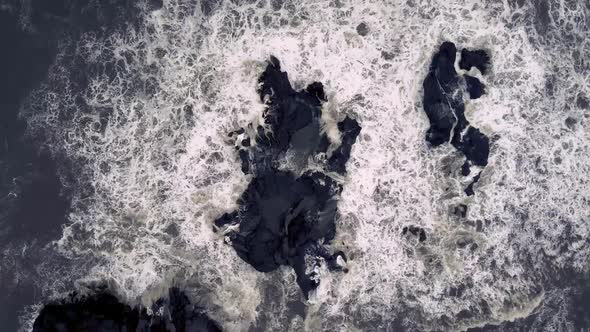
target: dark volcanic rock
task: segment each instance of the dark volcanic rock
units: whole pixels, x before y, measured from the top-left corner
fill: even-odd
[[[31,266],[28,259],[29,255],[36,257],[47,252],[42,248],[61,234],[61,226],[66,222],[69,205],[69,197],[56,171],[60,161],[49,154],[42,147],[43,140],[32,138],[26,134],[26,121],[20,113],[22,102],[29,92],[37,86],[39,81],[44,79],[54,58],[55,48],[51,33],[46,31],[27,31],[22,28],[18,10],[11,11],[9,6],[3,9],[4,3],[0,8],[0,77],[0,252],[10,256],[10,259],[0,259],[0,331],[16,331],[20,328],[18,318],[24,306],[35,302],[35,296],[38,291],[36,284],[27,279],[36,273],[35,268]],[[12,248],[26,248],[26,253],[15,255],[11,253]]]
[[[483,84],[476,78],[468,75],[464,75],[464,76],[466,83],[466,87],[470,97],[470,99],[476,99],[480,97],[484,94],[485,94],[485,88]]]
[[[466,70],[470,70],[472,66],[478,68],[482,75],[485,75],[489,66],[490,62],[490,58],[487,52],[483,50],[471,50],[463,49],[461,53],[461,57],[459,65],[460,68]]]
[[[33,332],[86,331],[90,332],[129,331],[172,331],[176,332],[193,331],[221,331],[220,327],[213,321],[200,309],[191,304],[186,295],[173,287],[169,292],[169,297],[156,302],[152,309],[158,315],[148,315],[145,308],[132,307],[119,301],[116,297],[103,290],[89,296],[80,296],[74,293],[67,299],[58,302],[45,305],[34,323]]]
[[[452,94],[458,87],[459,80],[453,65],[456,57],[456,49],[454,44],[446,42],[441,45],[439,52],[434,55],[429,71],[423,83],[424,92],[423,105],[431,125],[427,132],[427,141],[436,146],[449,141],[451,136],[451,131],[457,120],[455,114],[456,110],[464,113],[464,106],[461,99]]]
[[[338,262],[346,262],[345,253],[333,253],[329,245],[335,234],[336,200],[343,188],[334,175],[344,175],[352,147],[361,129],[356,121],[348,117],[337,124],[341,137],[340,145],[333,144],[321,131],[321,106],[326,97],[322,84],[317,82],[309,85],[304,91],[294,91],[285,72],[281,71],[279,61],[272,56],[266,69],[259,78],[259,96],[267,105],[264,115],[265,125],[257,128],[254,137],[238,147],[244,173],[255,175],[238,202],[240,207],[237,211],[225,214],[215,221],[217,229],[225,229],[226,238],[242,259],[261,272],[273,271],[281,265],[292,265],[297,275],[297,281],[305,296],[319,284],[316,268],[325,260],[330,269],[343,269]],[[310,171],[307,167],[311,160],[320,166]],[[231,136],[245,135],[246,131],[242,129],[234,132]],[[225,227],[239,224],[239,230]]]
[[[356,28],[357,33],[361,36],[365,36],[369,33],[369,29],[366,23],[362,22],[364,23],[360,23]]]
[[[454,44],[449,42],[444,42],[437,53],[433,57],[428,73],[423,83],[424,93],[423,106],[430,122],[430,127],[427,132],[426,139],[433,147],[448,142],[465,155],[466,161],[462,168],[462,173],[465,177],[470,174],[472,165],[486,167],[489,154],[489,139],[476,128],[472,127],[465,117],[465,106],[463,100],[463,95],[460,84],[464,81],[471,98],[479,98],[485,91],[483,84],[473,77],[466,75],[462,81],[454,68],[457,50]],[[486,52],[479,50],[471,51],[463,50],[460,63],[461,68],[468,69],[472,66],[478,67],[483,74],[486,70],[489,63],[489,58]],[[473,195],[473,184],[479,180],[479,174],[477,174],[465,190],[466,195]]]
[[[361,128],[356,121],[347,117],[345,119],[337,124],[339,130],[341,134],[342,144],[333,152],[328,161],[328,169],[337,173],[344,174],[346,171],[345,167],[346,163],[350,157],[352,146],[355,143],[356,139],[360,132]]]

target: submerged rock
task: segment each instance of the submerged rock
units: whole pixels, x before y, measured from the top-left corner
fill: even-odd
[[[466,88],[472,98],[479,98],[485,91],[483,84],[476,78],[464,74],[464,81],[457,73],[454,66],[457,50],[455,45],[450,42],[444,42],[437,53],[433,57],[428,73],[423,83],[424,92],[423,103],[424,110],[430,122],[430,127],[427,132],[426,139],[432,146],[437,146],[448,142],[465,155],[466,161],[462,168],[462,174],[467,177],[471,172],[471,166],[485,167],[488,161],[489,153],[489,138],[483,134],[469,123],[465,116],[465,106],[463,101],[462,84],[466,84]],[[469,51],[464,49],[461,53],[460,67],[467,70],[475,65],[484,75],[489,64],[489,57],[485,51],[481,50]],[[468,195],[473,195],[473,186],[479,179],[478,173],[464,191]]]
[[[91,295],[81,296],[75,293],[70,295],[67,299],[45,305],[36,319],[33,328],[33,332],[89,331],[87,332],[132,331],[150,332],[163,331],[177,332],[192,331],[206,332],[221,331],[220,327],[213,321],[199,308],[191,304],[186,295],[175,287],[169,290],[169,297],[158,301],[153,305],[152,312],[158,314],[148,315],[146,308],[132,307],[119,301],[117,297],[105,291],[100,291]]]
[[[293,267],[297,275],[297,281],[305,296],[319,284],[319,277],[316,270],[324,262],[328,262],[328,268],[345,270],[341,263],[346,261],[344,253],[333,253],[330,243],[335,235],[335,219],[337,212],[337,199],[343,188],[337,177],[345,175],[347,161],[361,128],[355,120],[348,117],[336,124],[341,136],[340,144],[335,144],[322,132],[321,107],[326,98],[322,84],[318,82],[310,84],[305,90],[295,91],[290,84],[287,73],[282,71],[278,59],[271,57],[266,69],[259,78],[258,92],[261,100],[268,105],[264,113],[265,124],[256,128],[256,134],[246,144],[239,147],[239,153],[242,163],[242,172],[255,176],[238,201],[240,209],[223,215],[215,221],[216,228],[225,232],[227,242],[231,244],[241,258],[260,272],[271,272],[283,264]],[[243,134],[245,129],[234,132]],[[312,170],[309,166],[311,162],[315,165]]]

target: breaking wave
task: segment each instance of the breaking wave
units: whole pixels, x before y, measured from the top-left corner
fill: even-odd
[[[590,29],[588,23],[590,8],[581,1],[539,2],[537,6],[520,1],[310,1],[296,0],[208,1],[168,0],[157,11],[140,2],[140,24],[129,24],[109,33],[86,32],[77,39],[64,40],[46,83],[30,95],[25,111],[33,134],[45,134],[52,152],[67,157],[75,167],[76,181],[66,179],[74,194],[69,221],[55,247],[75,263],[72,272],[59,275],[59,280],[79,283],[110,280],[122,298],[148,304],[175,286],[184,287],[226,330],[243,331],[252,326],[272,330],[394,330],[398,327],[425,330],[456,330],[525,317],[536,311],[550,292],[553,302],[563,274],[587,275],[590,257],[589,116]],[[343,191],[339,200],[334,246],[348,254],[348,273],[320,272],[322,282],[302,310],[293,305],[303,300],[292,270],[286,267],[264,274],[256,271],[236,254],[213,229],[214,220],[238,207],[236,201],[249,183],[227,134],[251,123],[260,123],[265,105],[259,100],[256,83],[270,55],[276,55],[297,91],[316,81],[323,83],[327,98],[322,110],[336,120],[350,113],[363,128],[352,150]],[[490,139],[490,156],[472,197],[465,195],[456,175],[465,159],[449,145],[431,149],[424,139],[429,123],[422,107],[422,83],[434,53],[443,41],[452,41],[466,48],[487,50],[493,61],[486,76],[472,72],[487,88],[485,96],[465,102],[467,120]],[[402,228],[412,225],[425,229],[427,241],[402,234]],[[571,308],[566,305],[539,312],[544,318],[565,312]],[[67,289],[47,283],[48,297],[59,295]],[[552,320],[556,329],[571,329],[565,321]],[[464,215],[453,213],[460,206],[467,206]]]

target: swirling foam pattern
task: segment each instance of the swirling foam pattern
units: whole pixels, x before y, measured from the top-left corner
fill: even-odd
[[[590,5],[584,1],[457,0],[439,1],[306,0],[212,1],[165,0],[162,8],[154,11],[142,7],[141,22],[108,34],[86,33],[78,40],[65,40],[46,84],[31,94],[27,110],[31,130],[44,131],[54,152],[66,155],[78,167],[72,211],[57,247],[68,257],[83,259],[91,268],[58,278],[113,281],[122,297],[150,302],[174,284],[185,284],[227,331],[245,331],[251,326],[269,330],[391,330],[456,330],[525,317],[536,311],[535,321],[546,329],[568,330],[574,328],[567,316],[573,302],[566,297],[576,288],[562,276],[587,277],[590,251],[589,111]],[[264,108],[256,92],[256,82],[271,54],[277,56],[297,91],[315,81],[323,82],[328,101],[323,106],[325,116],[338,120],[351,113],[363,128],[352,151],[340,200],[335,245],[347,253],[349,273],[321,273],[322,282],[303,310],[292,305],[302,298],[291,269],[284,267],[267,274],[256,272],[212,231],[212,221],[237,207],[235,202],[250,181],[240,173],[240,163],[226,134],[260,120]],[[491,152],[474,196],[466,197],[456,175],[463,161],[450,145],[430,149],[424,139],[429,123],[422,109],[422,83],[435,50],[447,39],[465,48],[488,50],[493,62],[485,77],[473,70],[469,73],[486,85],[486,95],[466,102],[466,118],[490,139]],[[424,242],[401,232],[408,224],[424,229],[428,237]],[[86,81],[76,80],[75,67],[85,65],[95,69]],[[468,206],[464,217],[452,213],[461,204]],[[559,304],[534,310],[544,302]]]

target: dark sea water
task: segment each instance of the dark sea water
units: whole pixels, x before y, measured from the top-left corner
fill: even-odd
[[[69,330],[133,328],[246,331],[587,331],[590,321],[590,2],[582,0],[447,1],[159,0],[0,0],[0,331],[46,331],[75,316]],[[479,50],[490,57],[486,68],[461,64],[462,50]],[[447,41],[456,45],[456,59],[435,66],[441,45]],[[444,111],[451,127],[428,130]],[[441,99],[424,96],[443,90]],[[272,72],[273,56],[281,68]]]
[[[2,77],[0,81],[0,103],[2,110],[0,116],[0,196],[0,243],[2,243],[2,267],[0,271],[0,291],[3,295],[0,307],[3,328],[9,331],[16,331],[19,325],[18,318],[25,306],[34,304],[40,300],[41,291],[34,282],[36,275],[35,266],[41,262],[37,256],[44,252],[43,248],[49,241],[59,238],[62,224],[67,222],[68,199],[62,195],[62,187],[51,153],[40,149],[38,142],[26,136],[26,121],[19,117],[21,103],[30,91],[36,87],[47,75],[49,67],[54,60],[55,47],[48,39],[30,35],[22,30],[17,15],[3,9],[0,13],[0,38],[3,50],[0,58]]]

